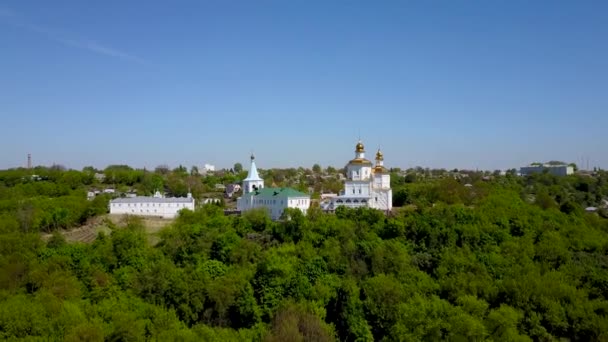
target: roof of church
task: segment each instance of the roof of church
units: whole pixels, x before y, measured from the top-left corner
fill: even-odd
[[[259,175],[257,169],[255,162],[252,157],[251,165],[246,179],[244,180],[251,181],[258,181],[262,180]]]
[[[276,196],[297,197],[310,197],[306,194],[291,188],[278,188],[270,187],[268,188],[264,188],[242,195],[245,196],[260,196],[269,197]]]
[[[349,161],[349,164],[357,164],[370,165],[373,163],[369,160],[364,158],[356,158]]]
[[[380,165],[378,165],[373,168],[374,173],[389,173],[389,170],[385,167]]]

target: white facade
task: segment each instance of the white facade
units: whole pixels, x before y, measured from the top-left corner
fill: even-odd
[[[255,162],[255,157],[252,153],[251,158],[251,166],[247,177],[243,181],[243,193],[245,194],[253,192],[253,191],[262,189],[264,186],[264,181],[259,176]]]
[[[546,164],[542,165],[532,165],[525,167],[520,167],[520,175],[525,176],[535,173],[542,173],[546,170],[547,172],[556,176],[563,176],[570,175],[574,173],[574,169],[572,166],[564,165],[555,165]]]
[[[124,214],[142,216],[153,216],[165,218],[172,218],[176,217],[179,211],[183,209],[188,209],[194,211],[195,207],[195,200],[189,193],[187,198],[164,198],[157,192],[154,197],[147,197],[141,196],[129,198],[118,198],[110,201],[110,214]]]
[[[337,196],[332,198],[330,202],[325,206],[325,209],[333,210],[340,206],[344,206],[353,208],[360,207],[368,207],[377,209],[387,211],[392,209],[392,190],[390,186],[390,174],[383,164],[384,158],[380,149],[376,154],[376,164],[374,167],[371,161],[365,159],[365,152],[363,144],[360,142],[356,145],[355,156],[346,166],[346,179],[344,182],[344,190]]]
[[[203,173],[215,172],[215,165],[209,164],[204,164],[202,169]]]
[[[266,208],[274,221],[280,218],[285,208],[295,208],[300,209],[305,215],[310,205],[310,196],[289,188],[263,188],[263,189],[246,194],[237,199],[237,210],[242,212],[257,208]]]
[[[237,199],[237,210],[243,212],[257,208],[266,208],[274,221],[280,218],[285,208],[295,208],[300,209],[305,215],[310,205],[310,196],[289,188],[265,188],[263,180],[259,177],[253,154],[251,157],[251,167],[247,177],[243,182],[243,196]]]

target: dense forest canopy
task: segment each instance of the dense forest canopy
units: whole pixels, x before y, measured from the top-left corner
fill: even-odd
[[[111,226],[111,234],[100,234],[92,244],[67,243],[59,232],[105,214],[111,193],[86,200],[87,190],[109,186],[148,195],[159,188],[178,195],[189,188],[204,194],[216,184],[241,180],[243,171],[202,176],[182,168],[145,171],[118,164],[100,172],[90,167],[78,172],[57,167],[0,171],[0,340],[133,341],[147,340],[168,341],[435,341],[439,340],[478,341],[595,341],[608,340],[608,222],[603,204],[608,195],[607,172],[558,178],[545,173],[523,178],[489,173],[436,170],[412,170],[403,174],[396,169],[392,179],[396,210],[389,215],[370,209],[340,209],[331,215],[312,207],[305,216],[297,210],[287,210],[282,220],[273,223],[265,211],[253,210],[241,216],[225,216],[221,206],[205,205],[194,212],[185,211],[160,234],[160,242],[149,245],[142,221],[129,216],[125,228]],[[311,188],[316,193],[340,183],[333,173],[315,166],[315,170],[265,170],[261,176],[276,183]],[[48,241],[41,239],[41,232],[56,232]],[[585,212],[587,206],[597,206],[598,212]]]

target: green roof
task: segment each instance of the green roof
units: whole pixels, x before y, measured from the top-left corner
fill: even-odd
[[[309,197],[309,195],[303,193],[291,188],[275,188],[271,187],[269,188],[263,188],[244,195],[245,196],[260,196],[269,197],[276,196],[297,197]]]

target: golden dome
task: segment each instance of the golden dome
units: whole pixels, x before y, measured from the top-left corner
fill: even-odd
[[[364,146],[362,142],[360,141],[359,141],[356,146],[356,152],[365,152],[364,150]]]
[[[383,154],[379,148],[376,154],[376,160],[381,161],[383,161]]]

